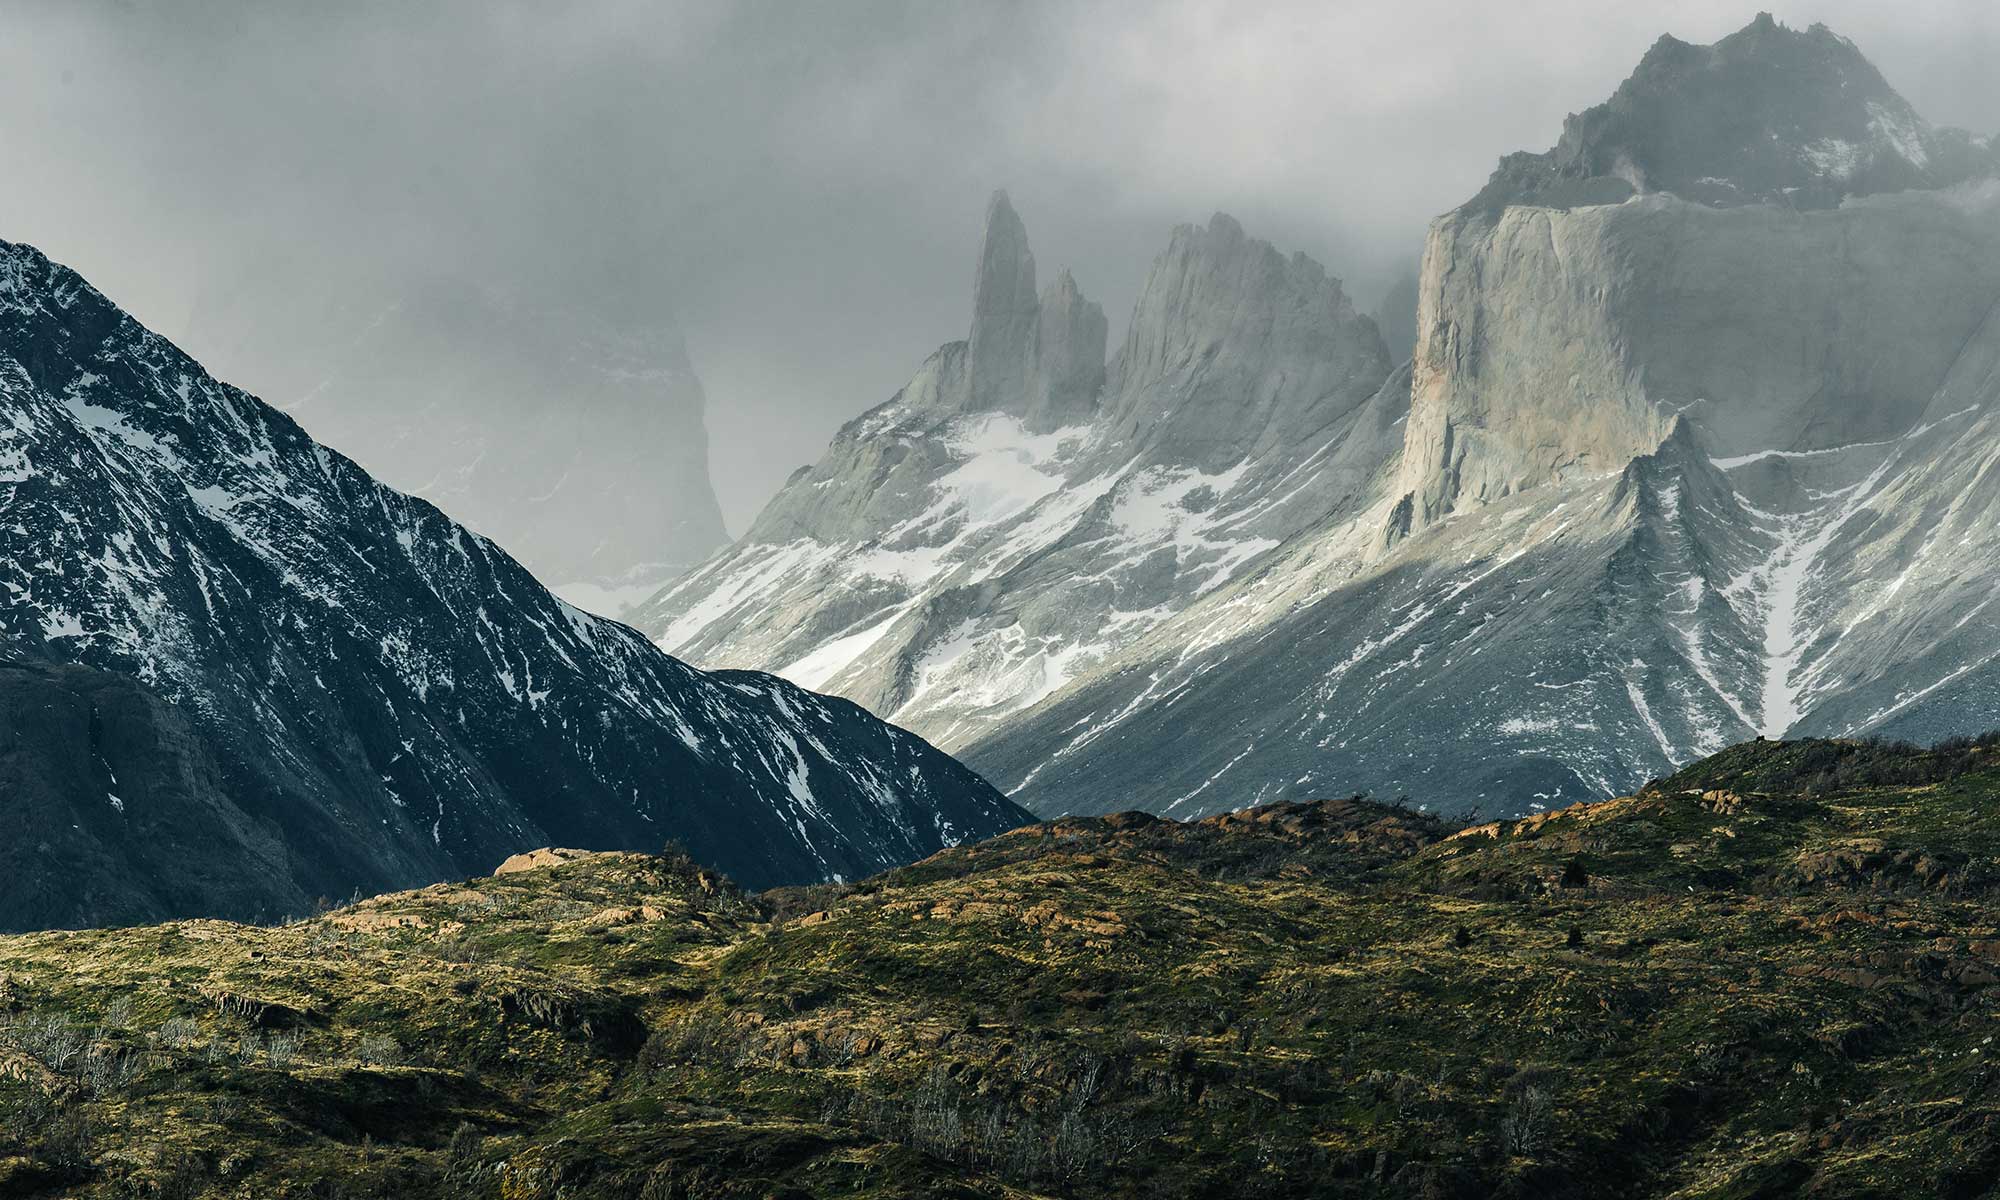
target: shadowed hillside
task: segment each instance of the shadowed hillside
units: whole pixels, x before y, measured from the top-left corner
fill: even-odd
[[[1934,749],[1826,741],[1741,745],[1622,799],[1469,829],[1358,799],[1278,806],[1182,825],[1133,814],[1036,825],[858,883],[748,895],[677,856],[536,854],[485,878],[381,897],[276,929],[207,922],[0,939],[0,1195],[398,1197],[1254,1196],[1575,1197],[1977,1196],[2000,1182],[2000,1102],[1992,1093],[2000,961],[2000,746],[1990,739]]]

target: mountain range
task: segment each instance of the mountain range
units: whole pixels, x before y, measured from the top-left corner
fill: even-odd
[[[258,399],[226,384],[32,247],[0,242],[0,675],[0,816],[11,835],[0,842],[0,927],[107,924],[178,915],[279,916],[306,912],[315,900],[485,871],[510,853],[555,841],[602,848],[652,847],[670,841],[753,886],[857,876],[1020,823],[1026,816],[965,767],[854,705],[754,672],[703,673],[663,654],[632,630],[562,603],[494,543],[459,526],[429,503],[389,489]]]
[[[1414,359],[1403,368],[1325,270],[1250,238],[1228,217],[1174,231],[1097,386],[1104,322],[1066,274],[1039,294],[1023,228],[1004,195],[993,201],[978,262],[971,336],[940,349],[897,397],[841,430],[823,461],[796,474],[743,538],[634,614],[660,645],[702,663],[756,666],[847,697],[934,740],[1039,813],[1140,808],[1182,817],[1357,789],[1501,815],[1619,794],[1737,740],[1810,734],[1939,737],[2000,725],[2000,625],[1987,585],[1999,563],[2000,189],[1992,140],[1925,123],[1851,43],[1822,26],[1794,31],[1764,15],[1710,47],[1661,38],[1610,101],[1570,118],[1553,150],[1504,158],[1486,189],[1431,225],[1419,274]]]

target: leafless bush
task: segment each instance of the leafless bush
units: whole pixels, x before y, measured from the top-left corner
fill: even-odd
[[[395,1039],[384,1034],[369,1034],[362,1038],[357,1048],[357,1057],[364,1063],[381,1066],[399,1065],[404,1059],[403,1049]]]
[[[112,1000],[106,1007],[104,1023],[108,1028],[115,1030],[126,1030],[132,1025],[136,1005],[130,996],[120,995]]]
[[[463,931],[457,931],[437,939],[433,944],[433,953],[443,961],[466,964],[478,964],[489,960],[491,956],[486,947]]]
[[[63,1073],[72,1068],[90,1047],[90,1038],[87,1032],[58,1014],[38,1013],[15,1019],[6,1030],[10,1039],[52,1072]]]
[[[861,1046],[865,1044],[866,1036],[859,1029],[849,1028],[844,1030],[836,1037],[831,1038],[823,1043],[831,1065],[837,1068],[850,1066],[857,1057]]]
[[[80,1174],[89,1169],[94,1159],[95,1129],[88,1114],[80,1109],[71,1108],[58,1111],[41,1129],[36,1148],[37,1156],[58,1170],[70,1174]]]
[[[213,1175],[205,1161],[197,1155],[183,1151],[161,1159],[158,1166],[158,1177],[152,1194],[158,1200],[194,1200],[206,1192],[213,1182]]]
[[[139,1055],[114,1046],[94,1045],[79,1058],[77,1074],[91,1093],[105,1095],[121,1090],[139,1074],[141,1060]]]
[[[1528,1156],[1537,1153],[1545,1146],[1554,1122],[1554,1103],[1549,1089],[1540,1083],[1532,1083],[1520,1090],[1502,1123],[1502,1137],[1508,1152],[1513,1155]]]
[[[154,1041],[165,1049],[180,1051],[192,1049],[202,1044],[204,1040],[202,1027],[196,1021],[183,1017],[175,1017],[164,1022],[154,1034]]]
[[[1061,1101],[1052,1109],[1030,1110],[1009,1097],[983,1097],[973,1092],[945,1065],[934,1066],[902,1097],[872,1097],[843,1092],[831,1093],[820,1116],[824,1123],[858,1128],[949,1161],[987,1168],[1020,1182],[1060,1184],[1090,1176],[1115,1166],[1141,1144],[1128,1119],[1099,1105],[1109,1070],[1104,1058],[1087,1051],[1065,1060],[1049,1055],[1029,1073],[1045,1080],[1040,1086],[1057,1088]]]
[[[264,1047],[266,1061],[273,1068],[279,1070],[289,1069],[300,1057],[300,1041],[295,1035],[274,1033],[269,1036]]]

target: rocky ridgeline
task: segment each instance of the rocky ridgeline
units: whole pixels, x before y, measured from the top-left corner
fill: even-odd
[[[854,699],[950,749],[969,749],[1188,606],[1242,576],[1285,540],[1350,509],[1377,470],[1407,393],[1373,324],[1318,265],[1251,238],[1229,217],[1178,229],[1148,279],[1120,350],[1104,365],[1104,318],[1066,272],[1039,295],[1023,225],[1003,194],[992,202],[976,272],[971,336],[941,348],[897,397],[844,427],[821,463],[796,473],[742,541],[638,611],[634,620],[672,651],[706,663],[754,663]]]
[[[0,674],[1,754],[0,927],[123,923],[172,915],[281,916],[309,911],[315,900],[469,874],[537,844],[654,850],[670,838],[750,886],[860,876],[1022,822],[1026,815],[945,754],[851,705],[758,673],[705,674],[661,653],[633,630],[563,604],[501,550],[423,502],[387,488],[254,397],[222,384],[70,272],[27,247],[0,242],[0,479],[8,520],[0,535]]]
[[[1182,816],[1353,789],[1492,816],[1610,796],[1753,734],[1877,732],[1928,739],[2000,725],[2000,621],[1983,586],[1999,562],[2000,201],[1991,140],[1926,124],[1851,44],[1820,26],[1797,32],[1763,17],[1711,47],[1663,39],[1610,101],[1570,119],[1555,149],[1506,158],[1484,192],[1432,224],[1418,281],[1415,361],[1401,374],[1319,267],[1244,238],[1231,221],[1179,232],[1156,266],[1090,423],[1041,444],[1019,439],[976,451],[957,426],[904,421],[963,352],[947,347],[901,398],[853,426],[771,506],[772,523],[655,603],[646,630],[697,661],[752,663],[845,695],[926,732],[1038,812],[1145,809]],[[967,498],[1002,461],[1028,484],[999,520]]]

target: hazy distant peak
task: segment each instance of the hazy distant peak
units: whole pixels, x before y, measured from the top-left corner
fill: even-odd
[[[1831,207],[1847,196],[1946,186],[1992,173],[1996,164],[1988,144],[1956,130],[1935,129],[1899,95],[1853,43],[1821,24],[1795,31],[1763,13],[1742,29],[1706,47],[1663,35],[1608,101],[1567,118],[1559,143],[1545,154],[1510,154],[1468,208],[1492,211],[1517,202],[1563,208],[1620,201],[1640,192],[1667,192],[1715,206],[1765,202],[1806,209]]]

